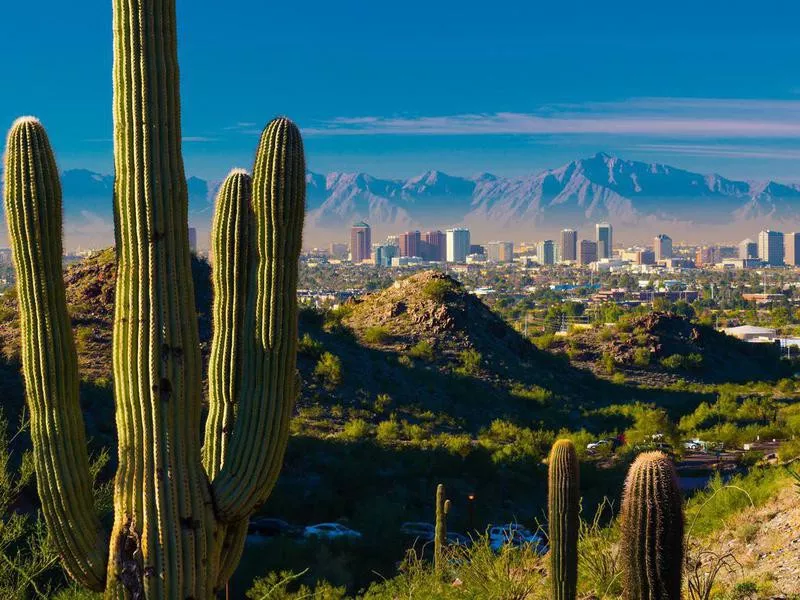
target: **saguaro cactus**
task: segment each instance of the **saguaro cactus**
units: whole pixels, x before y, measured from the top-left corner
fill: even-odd
[[[446,494],[445,486],[442,484],[438,484],[436,494],[436,512],[434,542],[434,567],[436,572],[441,572],[443,564],[443,550],[446,544],[447,536],[447,516],[450,510],[451,505],[451,501],[445,498]]]
[[[621,555],[623,571],[624,597],[630,600],[679,600],[682,582],[684,521],[682,499],[678,484],[675,468],[671,459],[661,452],[647,452],[639,455],[629,470],[624,489],[621,516],[622,537],[621,542]]]
[[[551,581],[554,600],[572,600],[576,598],[578,565],[578,548],[580,499],[579,478],[579,462],[574,444],[569,440],[558,440],[551,449],[549,460],[548,495],[548,514],[550,549]]]
[[[305,166],[302,142],[297,126],[282,117],[266,127],[256,157],[251,195],[249,177],[237,171],[229,178],[215,227],[215,248],[220,247],[215,266],[215,330],[212,352],[210,414],[202,453],[200,441],[201,366],[188,241],[188,197],[182,161],[175,0],[113,0],[114,41],[115,223],[118,262],[113,355],[119,466],[115,482],[113,530],[108,535],[91,512],[91,483],[78,398],[77,362],[67,314],[61,270],[61,195],[55,163],[43,127],[33,119],[18,120],[9,135],[5,174],[5,201],[18,276],[25,376],[42,510],[68,570],[83,586],[106,591],[107,598],[208,600],[225,581],[240,558],[248,516],[269,494],[277,478],[287,444],[289,419],[298,389],[296,366],[297,320],[296,285],[305,203]],[[236,304],[229,318],[223,318],[220,300]]]

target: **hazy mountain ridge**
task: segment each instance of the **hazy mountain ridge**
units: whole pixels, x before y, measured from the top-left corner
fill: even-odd
[[[406,179],[377,178],[365,173],[307,173],[308,196],[307,243],[346,238],[348,227],[357,220],[365,220],[373,226],[376,237],[411,228],[424,229],[468,225],[479,238],[521,235],[525,239],[554,234],[563,227],[591,228],[596,221],[609,220],[621,234],[628,230],[644,238],[660,230],[705,240],[724,232],[729,240],[741,230],[751,235],[761,227],[780,226],[788,230],[800,225],[800,185],[771,182],[736,181],[714,174],[700,174],[667,165],[626,160],[602,153],[532,175],[516,177],[501,177],[486,173],[473,177],[458,177],[434,170]],[[75,237],[105,234],[111,239],[113,177],[84,170],[68,170],[62,174],[66,235]],[[210,226],[214,196],[220,183],[192,177],[188,178],[190,223],[205,234]]]

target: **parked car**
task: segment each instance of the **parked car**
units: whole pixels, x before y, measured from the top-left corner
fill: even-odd
[[[545,554],[547,544],[544,536],[539,532],[534,533],[523,526],[518,524],[506,524],[508,525],[490,527],[489,532],[489,543],[491,548],[497,552],[505,543],[517,546],[528,544],[536,548],[537,552],[541,554]]]
[[[609,449],[612,451],[616,449],[620,444],[618,440],[614,438],[606,438],[608,439],[603,439],[587,444],[586,448],[589,454],[595,453],[603,449]]]
[[[303,530],[303,528],[292,525],[282,519],[262,517],[251,520],[248,527],[248,533],[252,535],[271,536],[295,536],[300,534]]]
[[[692,441],[688,441],[683,443],[684,449],[691,451],[702,451],[704,447],[700,444],[696,442]]]
[[[435,527],[433,524],[422,522],[406,522],[401,525],[400,532],[406,535],[423,539],[432,539],[435,531]]]
[[[321,523],[315,525],[307,526],[304,531],[304,538],[343,539],[360,539],[363,535],[359,532],[351,529],[337,523]]]

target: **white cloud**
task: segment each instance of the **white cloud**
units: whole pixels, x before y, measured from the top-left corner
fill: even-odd
[[[530,113],[508,112],[461,114],[434,116],[371,116],[341,117],[322,122],[319,126],[303,129],[306,135],[328,136],[339,135],[500,135],[585,134],[700,138],[762,138],[783,139],[800,137],[800,101],[780,100],[665,98],[639,98],[618,102],[549,105]]]

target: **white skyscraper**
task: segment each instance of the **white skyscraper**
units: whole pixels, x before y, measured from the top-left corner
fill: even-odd
[[[784,264],[784,233],[770,230],[764,230],[759,233],[758,243],[759,259],[771,266],[779,266]]]
[[[597,259],[612,258],[613,256],[613,230],[611,225],[607,223],[600,223],[596,225]]]
[[[671,238],[665,234],[660,234],[654,237],[654,252],[656,263],[673,257],[673,243]]]
[[[466,263],[466,258],[470,251],[470,230],[463,228],[456,228],[446,230],[446,256],[447,262],[460,263]]]

